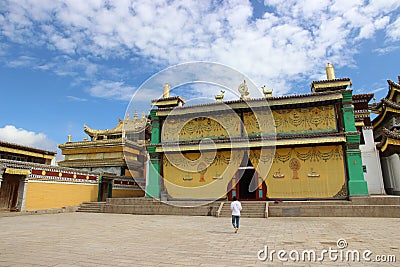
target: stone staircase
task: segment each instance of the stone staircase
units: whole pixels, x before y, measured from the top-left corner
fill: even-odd
[[[106,202],[84,202],[78,207],[77,212],[86,212],[99,213],[103,212],[102,209]]]
[[[159,201],[151,198],[109,198],[104,202],[88,202],[82,203],[78,210],[80,212],[99,212],[108,213],[131,214],[154,215],[175,215],[198,216],[215,216],[219,206],[219,202],[206,203],[197,201],[168,201],[168,204]]]
[[[400,196],[371,196],[367,197],[351,197],[350,200],[302,201],[284,201],[280,202],[268,201],[241,201],[243,209],[241,213],[242,217],[253,218],[276,217],[385,217],[400,218]],[[197,216],[208,216],[231,217],[230,201],[217,201],[210,203],[204,203],[197,201],[168,201],[167,204],[151,198],[110,198],[105,202],[85,202],[78,208],[78,212],[93,212],[114,213],[133,214],[156,215],[174,215]]]
[[[241,217],[248,218],[265,218],[266,216],[265,212],[266,210],[266,204],[268,204],[264,201],[241,201],[242,209],[241,213]],[[221,217],[230,217],[231,215],[230,202],[226,201],[228,202],[224,202],[224,204],[219,215]]]

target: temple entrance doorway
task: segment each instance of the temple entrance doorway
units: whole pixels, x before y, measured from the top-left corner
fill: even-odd
[[[4,174],[3,177],[4,179],[1,184],[0,191],[0,210],[7,211],[19,211],[18,202],[20,185],[25,177],[20,175],[16,175]]]
[[[100,185],[99,199],[98,200],[103,202],[106,201],[107,198],[111,198],[112,196],[112,179],[109,179],[103,178]]]
[[[232,200],[235,195],[238,200],[246,200],[250,201],[257,200],[267,200],[267,194],[266,196],[267,188],[265,182],[266,181],[262,181],[249,159],[245,158],[241,165],[238,169],[231,182],[229,182],[227,194],[228,200]]]
[[[238,170],[239,180],[237,187],[238,199],[243,200],[255,200],[256,198],[256,191],[257,187],[256,182],[258,181],[257,177],[253,176],[255,175],[255,169],[252,167],[242,167],[242,168]]]

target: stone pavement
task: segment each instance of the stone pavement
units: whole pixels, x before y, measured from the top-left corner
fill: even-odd
[[[305,250],[314,250],[319,254],[324,249],[338,249],[336,242],[340,238],[344,238],[349,246],[341,251],[356,250],[361,251],[368,249],[374,253],[370,258],[380,255],[395,255],[398,262],[400,261],[400,219],[390,218],[255,218],[250,219],[242,218],[239,233],[235,234],[230,224],[230,218],[141,215],[81,213],[62,213],[58,214],[31,215],[10,217],[0,216],[0,266],[180,266],[321,266],[397,266],[398,263],[367,263],[362,261],[358,263],[341,261],[331,262],[327,254],[323,262],[294,262],[290,260],[286,262],[278,261],[276,253],[273,260],[259,261],[257,253],[267,245],[269,250],[297,250],[300,254]],[[265,256],[261,252],[260,257]]]

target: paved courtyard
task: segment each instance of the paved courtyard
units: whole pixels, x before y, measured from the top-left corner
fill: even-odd
[[[321,266],[320,262],[306,261],[294,262],[297,250],[300,256],[306,250],[315,250],[318,258],[323,250],[338,249],[337,241],[340,237],[345,240],[349,246],[339,251],[354,250],[362,252],[368,249],[374,253],[368,257],[374,260],[376,255],[395,255],[400,262],[400,219],[384,218],[284,218],[252,219],[242,218],[240,231],[236,235],[230,225],[230,218],[127,215],[117,214],[62,213],[58,214],[32,215],[9,217],[0,217],[0,266],[274,266],[289,265],[294,266]],[[397,266],[399,263],[367,263],[363,261],[357,263],[337,260],[331,261],[328,254],[321,254],[325,256],[322,265],[335,266]],[[273,250],[283,250],[287,252],[282,258],[288,261],[279,261],[277,254],[273,254],[273,260],[269,259],[262,261],[266,245],[269,253]]]

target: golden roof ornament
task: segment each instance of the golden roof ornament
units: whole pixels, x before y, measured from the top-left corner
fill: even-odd
[[[263,92],[265,98],[273,97],[272,96],[272,92],[273,92],[272,88],[271,90],[266,89],[266,85],[264,85],[260,88],[262,88],[262,92]]]
[[[163,89],[163,98],[169,98],[170,96],[170,85],[167,83],[165,83]]]
[[[325,68],[326,70],[327,80],[331,80],[336,79],[334,69],[334,65],[328,62],[326,68]]]
[[[240,99],[249,99],[249,94],[247,85],[245,79],[243,83],[239,85],[238,90],[241,95]]]
[[[225,91],[223,90],[221,90],[221,94],[215,96],[215,102],[220,103],[224,102],[223,101]]]

